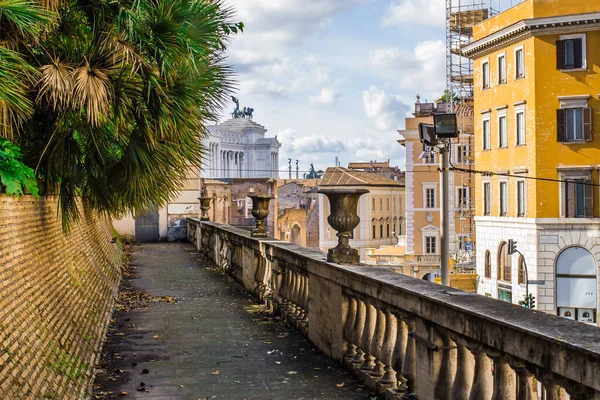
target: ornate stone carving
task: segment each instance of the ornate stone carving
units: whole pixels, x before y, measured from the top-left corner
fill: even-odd
[[[264,221],[269,214],[269,206],[270,200],[274,198],[274,197],[270,195],[258,194],[254,194],[247,196],[252,199],[252,214],[256,220],[256,228],[252,230],[252,237],[267,237],[268,234],[264,225]]]
[[[360,218],[357,214],[357,207],[360,196],[369,192],[367,189],[356,189],[350,188],[346,189],[326,188],[319,190],[319,193],[324,194],[328,197],[330,203],[331,213],[327,219],[330,226],[337,231],[338,240],[338,244],[334,249],[329,249],[327,257],[327,261],[331,262],[355,264],[360,261],[358,250],[352,248],[349,244],[349,239],[353,230],[360,223]]]
[[[210,197],[199,197],[200,203],[201,215],[200,220],[203,221],[209,221],[208,211],[210,208],[210,201],[213,199]]]

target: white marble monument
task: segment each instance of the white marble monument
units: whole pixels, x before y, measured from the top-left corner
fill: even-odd
[[[281,143],[277,140],[277,136],[270,138],[265,138],[266,128],[252,120],[253,108],[245,108],[240,111],[238,99],[231,97],[236,104],[236,108],[232,114],[232,118],[224,122],[206,127],[210,135],[202,141],[207,151],[203,163],[202,176],[208,178],[258,178],[265,177],[278,178],[279,160],[279,150]]]

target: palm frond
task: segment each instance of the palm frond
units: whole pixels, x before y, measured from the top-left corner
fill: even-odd
[[[110,80],[106,71],[86,63],[86,65],[73,69],[74,89],[74,103],[82,108],[86,113],[88,122],[94,126],[99,126],[103,118],[109,115],[112,88]]]
[[[66,108],[71,106],[73,94],[73,89],[75,85],[73,77],[73,67],[70,65],[56,58],[51,64],[45,65],[40,68],[41,74],[36,102],[41,105],[45,103],[52,107],[53,110]]]

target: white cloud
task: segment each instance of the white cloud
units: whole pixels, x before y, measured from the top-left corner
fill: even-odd
[[[404,164],[404,151],[400,145],[396,142],[398,138],[398,134],[393,131],[388,132],[380,132],[374,133],[366,132],[357,137],[351,138],[347,146],[349,151],[353,157],[353,161],[384,161],[389,159],[392,166],[395,166]]]
[[[252,95],[257,94],[268,95],[272,97],[282,97],[287,95],[287,91],[285,87],[276,83],[277,82],[260,79],[245,79],[241,81],[240,80],[239,93],[245,95]]]
[[[444,26],[445,14],[445,3],[441,0],[393,0],[390,4],[386,13],[380,21],[383,26],[414,24],[439,27]]]
[[[418,68],[419,65],[412,55],[401,52],[396,48],[378,48],[370,52],[368,61],[369,65],[380,68],[401,70]]]
[[[386,73],[388,78],[396,82],[400,88],[419,93],[426,97],[432,97],[441,95],[445,87],[446,66],[445,51],[445,43],[441,40],[434,41],[424,41],[417,44],[411,53],[403,52],[396,48],[377,48],[369,53],[368,64]]]
[[[313,104],[321,105],[325,106],[334,104],[341,95],[341,93],[335,89],[331,87],[323,87],[318,95],[309,97],[309,101]]]
[[[279,140],[282,144],[282,149],[288,156],[286,157],[297,157],[307,153],[312,153],[345,152],[346,148],[343,142],[338,139],[332,139],[322,135],[301,135],[289,128],[280,131],[277,135]]]
[[[363,104],[366,116],[374,122],[376,128],[381,131],[387,131],[396,129],[403,124],[405,115],[410,110],[409,106],[402,102],[400,96],[387,94],[384,89],[380,89],[375,86],[370,86],[368,90],[363,91],[362,96]]]

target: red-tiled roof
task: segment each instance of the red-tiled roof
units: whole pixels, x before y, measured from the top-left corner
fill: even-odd
[[[404,186],[404,182],[390,179],[375,173],[364,172],[351,170],[341,167],[328,167],[319,186],[400,186]]]

